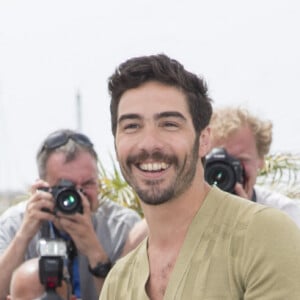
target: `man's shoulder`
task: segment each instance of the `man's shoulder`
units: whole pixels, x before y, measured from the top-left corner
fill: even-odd
[[[20,227],[23,219],[27,203],[26,202],[22,202],[20,203],[15,205],[8,208],[0,217],[0,253],[4,253],[3,252],[8,246],[10,242]]]
[[[297,241],[299,248],[300,238],[300,232],[295,223],[287,214],[278,209],[253,202],[252,201],[235,196],[222,191],[217,191],[217,200],[215,206],[215,214],[213,215],[213,221],[216,226],[220,226],[224,232],[230,236],[234,236],[237,238],[231,239],[235,243],[241,240],[237,237],[241,237],[251,242],[252,248],[258,249],[265,243],[275,243],[280,240],[286,243],[288,242],[289,238],[293,236],[294,240]],[[258,242],[254,242],[256,239]]]
[[[226,217],[223,212],[227,212],[230,219],[232,219],[232,214],[233,212],[236,218],[240,218],[244,219],[246,215],[252,216],[268,208],[265,206],[240,197],[227,192],[225,192],[214,186],[208,196],[208,203],[212,204],[213,211],[219,210],[223,216]]]
[[[9,220],[14,219],[15,221],[19,219],[21,220],[23,218],[26,207],[28,201],[24,200],[19,203],[12,206],[8,208],[4,211],[0,217],[0,223],[2,224],[8,221]]]
[[[256,227],[257,222],[256,220],[261,218],[265,220],[265,222],[285,222],[286,218],[290,219],[286,214],[279,210],[272,207],[260,204],[220,190],[221,189],[214,188],[208,199],[208,203],[211,202],[209,215],[213,216],[213,220],[223,226],[229,228],[227,229],[233,230],[232,233],[236,230],[246,230],[250,226]],[[206,212],[208,211],[206,208]]]

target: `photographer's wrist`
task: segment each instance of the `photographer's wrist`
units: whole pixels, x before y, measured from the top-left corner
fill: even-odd
[[[92,268],[96,267],[96,265],[100,262],[105,263],[109,261],[109,258],[103,250],[99,248],[99,251],[94,251],[88,255],[89,266]]]
[[[94,277],[101,278],[105,278],[112,266],[112,265],[109,258],[100,244],[99,243],[97,247],[91,247],[91,249],[95,249],[90,253],[89,252],[88,259],[89,262],[88,267],[89,271]]]
[[[98,262],[95,267],[90,267],[92,266],[88,265],[89,272],[94,276],[98,278],[105,278],[108,274],[110,270],[112,267],[112,265],[110,261],[106,261],[108,262]]]

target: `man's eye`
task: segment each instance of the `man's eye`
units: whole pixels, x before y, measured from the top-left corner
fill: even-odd
[[[175,129],[179,127],[177,123],[168,121],[169,122],[164,122],[163,127],[170,129]]]
[[[128,129],[133,128],[137,128],[138,126],[138,125],[134,123],[132,124],[127,124],[125,127],[125,129],[127,129],[130,128]]]
[[[139,128],[139,125],[136,123],[132,123],[124,125],[123,129],[126,131],[132,131]]]

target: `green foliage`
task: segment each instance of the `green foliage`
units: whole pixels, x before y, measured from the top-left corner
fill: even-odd
[[[134,190],[129,186],[120,173],[114,161],[112,161],[113,166],[113,170],[112,174],[108,174],[108,173],[100,161],[99,166],[100,178],[99,178],[102,191],[102,198],[107,198],[112,200],[126,207],[133,209],[138,212],[142,217],[143,215],[142,211],[138,197]]]

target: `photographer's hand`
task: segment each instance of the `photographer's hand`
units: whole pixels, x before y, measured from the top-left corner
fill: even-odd
[[[62,229],[70,235],[76,246],[79,252],[87,257],[90,265],[93,268],[100,262],[106,263],[109,259],[102,246],[95,232],[92,221],[90,204],[86,196],[81,193],[82,202],[83,208],[83,214],[79,213],[71,214],[67,215],[57,211],[57,220],[54,221],[55,226]],[[98,278],[94,277],[97,288],[99,293],[100,293],[102,285],[104,280],[102,278]]]
[[[247,193],[242,184],[238,183],[236,183],[235,188],[235,193],[239,196],[246,199],[250,199]]]
[[[0,299],[5,299],[5,297],[8,292],[12,272],[23,262],[26,250],[30,241],[38,231],[43,220],[54,220],[54,216],[48,212],[42,211],[42,208],[46,208],[52,212],[54,206],[51,194],[43,191],[39,191],[38,188],[49,186],[46,182],[40,180],[31,186],[31,196],[28,201],[22,224],[14,237],[0,258]]]
[[[39,180],[31,187],[31,192],[32,194],[28,202],[24,216],[22,224],[18,233],[16,233],[22,235],[23,239],[27,239],[28,243],[38,231],[43,221],[52,221],[56,218],[52,213],[54,206],[54,202],[51,193],[45,191],[39,190],[42,188],[48,188],[49,186],[45,181]]]

